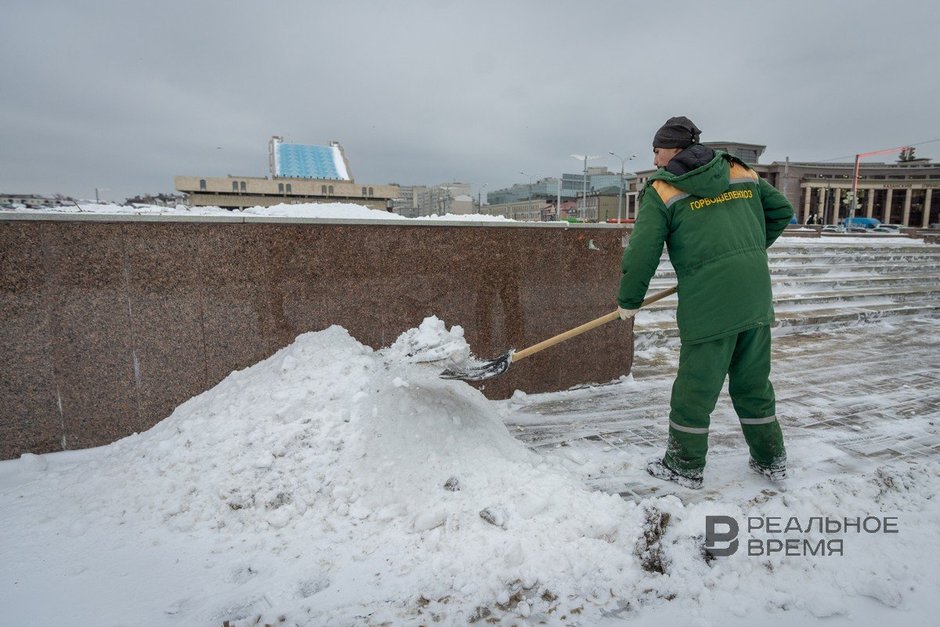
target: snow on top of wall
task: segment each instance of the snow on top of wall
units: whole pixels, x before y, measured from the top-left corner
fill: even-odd
[[[126,205],[86,203],[79,203],[78,206],[66,206],[37,209],[18,209],[13,212],[108,215],[179,216],[239,216],[244,215],[293,218],[374,220],[411,221],[416,220],[383,210],[378,210],[352,203],[319,203],[281,204],[268,207],[250,207],[243,210],[232,211],[216,207],[188,207],[181,205],[170,207],[150,205]],[[416,219],[425,220],[471,222],[515,222],[502,216],[493,216],[477,214],[446,214],[440,215],[423,216]]]

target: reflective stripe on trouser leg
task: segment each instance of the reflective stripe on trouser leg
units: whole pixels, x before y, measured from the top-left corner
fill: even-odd
[[[672,389],[669,436],[666,453],[664,459],[666,465],[683,474],[690,476],[700,476],[705,464],[708,445],[708,433],[710,417],[722,388],[734,346],[734,337],[696,344],[681,346],[678,372]]]
[[[775,395],[770,379],[771,363],[771,330],[769,326],[761,326],[738,334],[729,369],[729,391],[752,457],[759,464],[766,467],[785,467],[786,455],[782,432],[776,416]]]
[[[739,420],[742,425],[756,425],[767,424],[777,421],[776,415],[763,418],[740,418]]]
[[[699,428],[687,427],[677,424],[670,420],[669,426],[671,428],[684,433],[700,435],[707,435],[709,432],[709,428]]]

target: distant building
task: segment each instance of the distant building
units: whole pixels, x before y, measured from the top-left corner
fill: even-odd
[[[488,192],[486,196],[488,204],[507,204],[526,201],[533,199],[552,200],[557,199],[559,179],[550,177],[537,180],[530,183],[517,183],[508,188],[499,189]],[[562,190],[562,199],[573,197],[573,195]]]
[[[393,200],[393,211],[397,214],[411,218],[418,217],[420,210],[416,198],[420,193],[422,186],[403,185],[399,185],[399,197]]]
[[[549,221],[555,219],[555,213],[554,203],[540,198],[506,203],[497,203],[485,205],[478,210],[482,215],[502,216],[512,220],[536,222]]]
[[[582,219],[583,212],[579,211],[579,201],[573,200],[562,201],[560,216],[557,210],[557,198],[547,199],[534,198],[530,200],[526,200],[508,203],[494,204],[487,204],[478,209],[479,213],[485,215],[502,216],[512,220],[539,222],[571,219]]]
[[[609,220],[628,219],[626,212],[629,196],[625,192],[621,198],[621,190],[618,184],[589,192],[586,202],[582,211],[579,207],[579,218],[585,221],[596,222],[605,222]]]
[[[60,195],[50,196],[46,196],[34,194],[20,194],[0,193],[0,208],[15,209],[38,209],[61,206],[73,206],[77,203],[73,198]]]
[[[393,210],[400,215],[413,218],[432,215],[457,214],[468,214],[474,212],[474,203],[472,197],[470,184],[458,182],[454,182],[431,186],[422,185],[398,186],[400,190],[399,196],[393,201]]]
[[[620,185],[620,176],[619,172],[612,172],[606,167],[588,167],[588,191],[595,191],[610,187],[615,187]]]
[[[139,195],[125,199],[124,204],[130,205],[134,205],[138,204],[156,206],[174,207],[179,204],[184,204],[186,200],[186,196],[179,194],[166,194],[161,193],[157,194],[151,194]]]
[[[573,199],[580,198],[585,190],[589,193],[596,190],[620,185],[620,172],[611,172],[607,167],[588,167],[586,187],[584,173],[563,173],[561,179],[554,177],[540,179],[530,184],[522,183],[517,183],[508,188],[493,190],[487,194],[487,201],[491,204],[502,204],[519,202],[530,199],[542,199],[556,201],[559,196],[559,185],[561,186],[560,196],[563,201]],[[632,173],[625,173],[625,188],[633,175]]]
[[[595,167],[588,167],[586,177],[584,173],[566,173],[562,175],[562,197],[581,198],[585,192],[589,194],[594,191],[608,187],[620,185],[620,172],[611,172],[606,166],[597,166]],[[629,179],[631,175],[625,173],[625,178]]]
[[[910,163],[867,163],[863,160],[859,166],[858,198],[854,215],[858,217],[876,218],[883,223],[897,224],[917,228],[927,228],[931,224],[940,222],[940,164],[934,164],[927,160]],[[849,203],[854,179],[854,163],[774,162],[770,165],[754,167],[756,171],[786,195],[792,204],[799,222],[806,223],[811,219],[826,224],[836,224],[847,217],[851,208]]]
[[[473,212],[474,208],[470,184],[457,182],[439,184],[436,188],[439,192],[439,198],[437,202],[432,201],[432,206],[438,210],[432,212],[440,215],[447,214],[469,214]]]
[[[459,194],[461,195],[454,196],[448,213],[459,215],[473,214],[475,211],[475,203],[473,197],[467,194]]]
[[[393,201],[401,195],[397,185],[360,184],[354,180],[342,147],[338,142],[332,142],[327,146],[292,144],[285,143],[281,137],[276,136],[271,139],[269,146],[270,177],[228,176],[222,177],[178,176],[174,179],[176,190],[185,194],[191,206],[217,206],[228,209],[241,209],[254,206],[270,206],[281,204],[348,202],[376,209],[390,209]]]
[[[716,150],[720,150],[738,158],[750,165],[757,164],[760,157],[766,149],[765,145],[752,144],[737,142],[703,142],[703,144]]]

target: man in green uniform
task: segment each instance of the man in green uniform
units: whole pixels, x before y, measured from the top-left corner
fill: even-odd
[[[678,370],[672,391],[667,450],[663,458],[651,461],[646,469],[654,476],[699,489],[706,460],[709,420],[727,375],[729,379],[729,392],[750,451],[749,467],[774,481],[785,477],[786,456],[782,434],[775,412],[775,395],[769,378],[771,357],[771,327],[774,317],[767,249],[787,226],[794,212],[786,198],[739,159],[699,143],[700,131],[687,117],[671,117],[653,138],[654,164],[660,169],[650,177],[641,194],[637,219],[622,261],[623,274],[618,299],[622,317],[626,319],[638,309],[657,266],[665,243],[678,280],[678,323],[681,345]]]

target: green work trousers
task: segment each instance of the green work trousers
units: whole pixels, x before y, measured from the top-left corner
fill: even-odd
[[[759,465],[769,468],[785,468],[786,456],[781,428],[775,414],[775,395],[769,378],[771,365],[771,328],[765,325],[711,341],[681,346],[677,375],[672,390],[668,445],[664,460],[667,465],[682,474],[692,477],[701,476],[706,462],[710,418],[727,375],[729,379],[729,392],[752,457]]]

